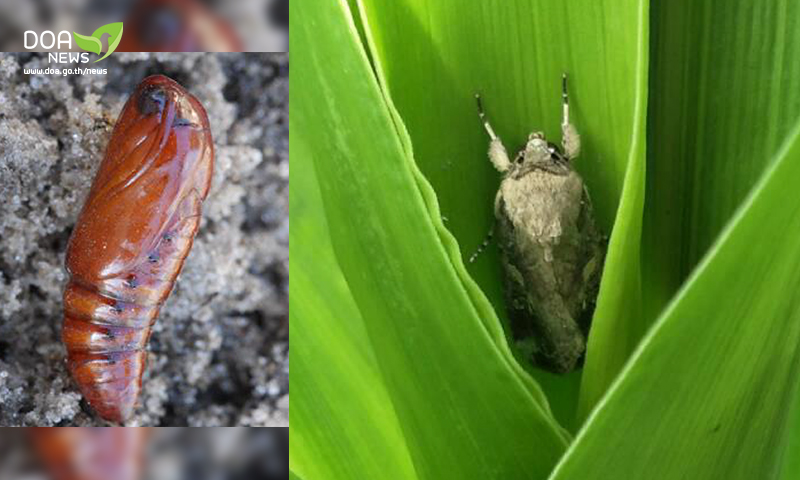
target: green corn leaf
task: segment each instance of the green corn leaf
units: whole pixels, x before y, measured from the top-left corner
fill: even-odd
[[[293,374],[290,387],[294,398],[290,437],[291,463],[293,470],[311,479],[362,478],[413,478],[413,470],[391,402],[375,365],[375,358],[359,312],[334,257],[311,158],[305,144],[298,142],[296,134],[291,136],[291,143],[293,176],[290,200],[292,258],[290,265],[290,332],[294,346],[292,350]],[[355,455],[351,452],[368,452],[370,455]]]
[[[294,472],[295,471],[290,470],[289,475],[290,480],[303,480],[302,477],[301,477]]]
[[[672,297],[704,254],[770,162],[800,114],[800,64],[796,61],[800,46],[800,4],[794,2],[734,3],[712,0],[697,1],[680,0],[654,2],[652,12],[653,37],[652,43],[650,118],[647,196],[642,258],[646,315],[654,319]]]
[[[561,103],[560,90],[562,72],[569,72],[572,119],[582,136],[582,153],[575,163],[589,187],[598,217],[611,239],[598,305],[593,323],[583,387],[586,411],[606,389],[645,330],[640,309],[639,265],[638,254],[644,191],[645,125],[647,90],[647,1],[616,2],[514,0],[507,2],[412,1],[362,0],[364,11],[363,21],[373,41],[373,56],[385,74],[387,88],[410,132],[417,163],[435,190],[449,229],[459,241],[465,258],[477,249],[493,222],[492,204],[500,180],[486,156],[488,141],[477,116],[474,94],[480,91],[491,121],[509,149],[518,149],[531,131],[542,129],[549,138],[560,140]],[[547,390],[554,409],[564,424],[571,425],[575,411],[577,375],[559,378],[543,373],[535,373]],[[506,316],[497,249],[490,249],[469,269],[501,315]]]
[[[554,422],[533,383],[505,352],[497,348],[497,335],[486,328],[491,323],[479,317],[493,313],[463,272],[452,265],[455,244],[442,227],[432,190],[416,171],[402,127],[372,73],[345,2],[318,1],[303,5],[305,21],[292,30],[299,57],[292,72],[298,85],[293,92],[293,138],[304,144],[313,159],[336,257],[363,319],[386,388],[391,398],[417,475],[423,478],[464,478],[468,477],[545,478],[568,442],[561,428]]]
[[[292,163],[304,178],[292,183],[292,217],[305,201],[306,216],[292,233],[291,329],[300,370],[292,379],[295,395],[291,467],[306,480],[346,478],[470,478],[635,479],[800,478],[800,400],[798,394],[800,250],[793,243],[800,233],[800,206],[792,190],[800,175],[800,28],[800,6],[789,2],[522,0],[467,2],[452,0],[310,0],[292,5],[292,43],[296,50],[292,96]],[[480,91],[490,120],[511,151],[518,148],[533,129],[559,141],[561,72],[570,74],[572,119],[582,136],[583,150],[575,165],[586,181],[601,225],[611,238],[583,371],[560,377],[532,369],[506,341],[504,301],[497,249],[491,246],[474,264],[463,265],[488,232],[499,177],[485,157],[488,141],[477,118],[473,94]],[[560,427],[579,432],[573,441]]]
[[[800,203],[786,204],[785,199],[796,191],[796,179],[800,177],[800,127],[799,123],[770,169],[645,340],[632,361],[584,427],[552,478],[556,480],[573,478],[730,479],[771,478],[778,471],[786,443],[787,427],[800,378],[800,298],[795,293],[800,286],[800,253],[794,240],[800,236]],[[768,248],[753,249],[767,230],[783,233],[770,239]]]

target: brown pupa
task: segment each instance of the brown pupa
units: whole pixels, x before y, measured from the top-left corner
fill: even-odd
[[[200,222],[202,202],[207,196],[212,176],[214,151],[207,115],[200,102],[176,82],[164,76],[156,75],[142,80],[126,103],[115,126],[108,146],[69,242],[66,257],[66,268],[71,277],[64,292],[64,319],[62,338],[67,351],[68,368],[86,400],[101,417],[112,422],[123,422],[132,414],[141,389],[141,380],[146,362],[146,349],[151,329],[161,306],[168,296],[190,250]]]

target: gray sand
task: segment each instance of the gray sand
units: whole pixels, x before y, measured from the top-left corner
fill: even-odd
[[[149,74],[162,73],[178,81],[202,102],[209,116],[217,153],[212,187],[204,208],[204,220],[183,270],[154,327],[140,408],[127,425],[251,426],[288,425],[289,394],[288,261],[289,255],[288,54],[131,54],[115,53],[99,64],[82,64],[77,66],[108,68],[108,75],[25,75],[22,68],[48,68],[47,57],[33,54],[0,54],[0,426],[104,425],[81,398],[65,367],[65,351],[60,341],[63,289],[67,276],[63,266],[65,247],[121,107],[137,83]]]

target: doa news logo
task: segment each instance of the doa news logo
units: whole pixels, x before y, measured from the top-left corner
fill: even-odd
[[[49,50],[54,48],[59,49],[65,48],[71,50],[73,37],[77,46],[84,51],[101,55],[103,47],[102,38],[104,34],[109,34],[106,54],[94,61],[96,63],[104,59],[114,52],[121,40],[123,31],[123,22],[116,22],[99,27],[89,36],[63,30],[56,35],[53,31],[45,30],[41,34],[30,30],[24,32],[24,47],[29,50],[39,48]],[[48,53],[49,62],[72,62],[89,63],[89,53],[59,52]]]

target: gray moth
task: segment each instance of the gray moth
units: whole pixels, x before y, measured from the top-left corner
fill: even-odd
[[[556,373],[571,372],[581,363],[586,349],[586,339],[597,293],[605,254],[605,241],[595,224],[590,197],[583,181],[571,164],[580,151],[580,138],[575,128],[569,121],[569,106],[565,74],[563,80],[563,103],[562,142],[560,146],[548,142],[542,132],[531,132],[524,148],[512,160],[488,121],[477,95],[479,115],[490,138],[488,155],[491,162],[503,176],[494,203],[494,212],[504,274],[506,303],[513,337],[520,348],[537,366]],[[489,239],[470,260],[474,261]]]

